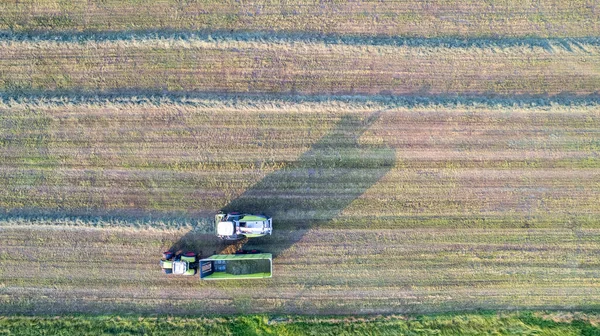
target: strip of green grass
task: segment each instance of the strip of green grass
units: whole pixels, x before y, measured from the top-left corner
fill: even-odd
[[[31,317],[20,316],[0,317],[0,335],[105,335],[109,334],[130,335],[312,335],[492,335],[600,335],[600,330],[593,321],[598,317],[580,313],[552,314],[526,312],[520,313],[491,313],[406,317],[400,316],[364,318],[313,318],[293,316],[273,317],[255,315],[232,317],[196,318],[99,316]]]

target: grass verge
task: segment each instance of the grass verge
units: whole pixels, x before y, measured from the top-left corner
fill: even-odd
[[[506,313],[485,312],[481,313],[449,315],[353,317],[322,317],[316,318],[296,316],[286,316],[274,317],[263,315],[255,315],[228,317],[204,317],[182,318],[169,317],[95,316],[32,317],[22,316],[10,316],[0,317],[0,335],[105,335],[109,334],[132,335],[314,335],[485,335],[600,335],[600,329],[597,324],[598,314],[528,312]]]

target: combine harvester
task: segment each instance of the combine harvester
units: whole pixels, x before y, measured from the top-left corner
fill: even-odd
[[[215,217],[215,230],[218,237],[225,240],[238,240],[245,237],[250,238],[261,237],[272,234],[272,218],[265,215],[247,214],[241,214],[237,212],[228,213],[220,212]]]
[[[229,245],[235,249],[227,248],[223,251],[236,254],[218,254],[199,260],[200,256],[193,252],[177,253],[170,251],[163,253],[163,257],[160,262],[161,267],[166,274],[195,275],[200,270],[200,278],[206,280],[237,279],[247,279],[268,278],[272,277],[272,253],[262,253],[256,250],[246,250],[240,249],[249,238],[261,237],[272,233],[272,218],[264,215],[241,214],[236,212],[226,213],[221,212],[215,216],[215,228],[217,236],[224,240],[236,242],[235,246]]]

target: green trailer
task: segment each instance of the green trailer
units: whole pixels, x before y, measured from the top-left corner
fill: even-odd
[[[208,258],[199,260],[199,268],[200,278],[204,280],[246,279],[272,278],[272,254],[268,253],[258,253],[256,254],[242,254],[220,255],[214,255]]]

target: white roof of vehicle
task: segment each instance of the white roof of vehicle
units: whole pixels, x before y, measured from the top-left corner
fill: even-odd
[[[257,221],[254,221],[250,222],[246,222],[245,228],[257,229],[262,229],[264,226],[264,222]]]
[[[254,221],[250,222],[245,222],[245,225],[240,227],[240,231],[243,233],[263,234],[270,233],[270,223],[267,221]]]
[[[184,274],[187,270],[187,263],[185,262],[179,261],[181,262],[173,262],[172,270],[173,274]]]
[[[221,236],[230,236],[234,234],[234,223],[232,222],[219,222],[217,226],[217,234]]]

